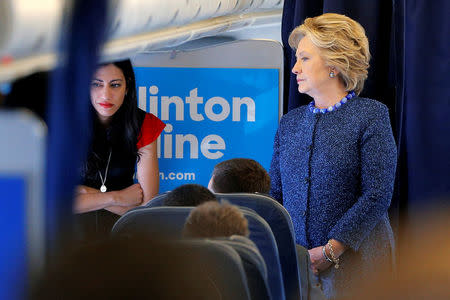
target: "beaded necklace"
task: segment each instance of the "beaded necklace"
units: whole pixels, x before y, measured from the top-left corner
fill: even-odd
[[[317,108],[316,109],[315,104],[314,100],[309,103],[309,109],[313,114],[320,113],[325,114],[325,113],[333,111],[338,109],[349,100],[355,97],[357,95],[353,92],[355,91],[350,91],[348,94],[337,103],[334,105],[327,108],[321,108],[323,109]]]

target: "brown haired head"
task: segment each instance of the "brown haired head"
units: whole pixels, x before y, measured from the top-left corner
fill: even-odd
[[[187,219],[183,231],[183,236],[191,238],[202,238],[225,237],[236,235],[249,236],[248,222],[247,220],[237,206],[231,205],[226,203],[222,204],[210,201],[198,206],[192,210]]]
[[[210,187],[214,192],[221,193],[253,193],[257,192],[262,193],[268,193],[270,189],[270,178],[266,170],[256,161],[252,159],[240,158],[236,158],[221,162],[214,167]]]

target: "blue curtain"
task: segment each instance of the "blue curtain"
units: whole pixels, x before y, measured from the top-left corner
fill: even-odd
[[[402,68],[399,79],[397,98],[402,110],[401,120],[402,128],[403,154],[406,167],[408,204],[406,208],[411,222],[417,223],[421,221],[414,219],[417,214],[430,208],[439,210],[444,206],[449,207],[450,199],[450,123],[449,119],[450,111],[450,86],[448,82],[448,76],[450,68],[450,20],[448,16],[450,9],[450,2],[445,0],[427,1],[423,0],[417,1],[395,1],[395,7],[399,14],[395,22],[404,25],[402,34],[399,38],[399,44],[403,44],[402,53],[398,53],[398,67]]]
[[[78,0],[73,2],[73,6],[67,7],[65,19],[66,24],[62,27],[60,53],[59,59],[61,64],[51,75],[51,80],[49,89],[50,95],[48,106],[48,117],[49,133],[47,157],[46,192],[46,229],[50,251],[60,244],[61,237],[70,235],[69,229],[72,213],[74,187],[79,183],[79,168],[85,157],[90,137],[91,123],[89,92],[89,85],[92,73],[96,66],[99,46],[104,41],[107,9],[107,0]]]
[[[375,99],[387,105],[391,113],[391,120],[399,152],[396,186],[390,211],[394,229],[398,229],[401,215],[407,217],[410,221],[420,223],[420,215],[415,213],[427,208],[434,208],[449,203],[450,195],[450,123],[447,118],[450,113],[449,96],[449,84],[446,82],[449,68],[449,36],[450,22],[447,15],[450,10],[450,2],[445,0],[428,1],[422,0],[361,1],[357,0],[285,0],[282,24],[282,36],[285,58],[284,113],[301,105],[307,104],[311,99],[307,96],[298,94],[295,77],[291,72],[295,57],[287,42],[290,32],[306,18],[316,16],[326,12],[332,12],[344,14],[360,22],[365,29],[369,40],[372,57],[368,80],[361,95]]]

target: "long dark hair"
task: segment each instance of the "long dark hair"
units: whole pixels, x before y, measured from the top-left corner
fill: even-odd
[[[116,155],[120,153],[121,158],[133,157],[139,162],[139,155],[136,143],[137,143],[140,133],[140,129],[145,113],[137,107],[137,98],[135,77],[131,61],[127,60],[103,64],[98,67],[112,64],[121,70],[125,78],[127,92],[125,94],[123,103],[117,112],[111,118],[106,128],[100,121],[95,112],[95,109],[91,106],[93,118],[93,126],[91,147],[87,157],[86,163],[83,167],[82,174],[86,179],[93,179],[97,177],[98,170],[108,158],[109,150],[113,148]]]

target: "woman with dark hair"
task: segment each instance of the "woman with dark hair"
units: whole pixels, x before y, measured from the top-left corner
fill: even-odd
[[[146,203],[159,192],[159,176],[156,140],[166,125],[152,114],[144,112],[137,107],[136,87],[133,69],[130,61],[126,60],[102,65],[97,69],[92,79],[90,91],[91,102],[95,113],[91,147],[81,173],[82,177],[81,185],[77,187],[74,211],[77,215],[76,223],[83,236],[91,234],[108,235],[115,222],[120,216],[130,209]],[[134,172],[139,183],[134,184]]]

